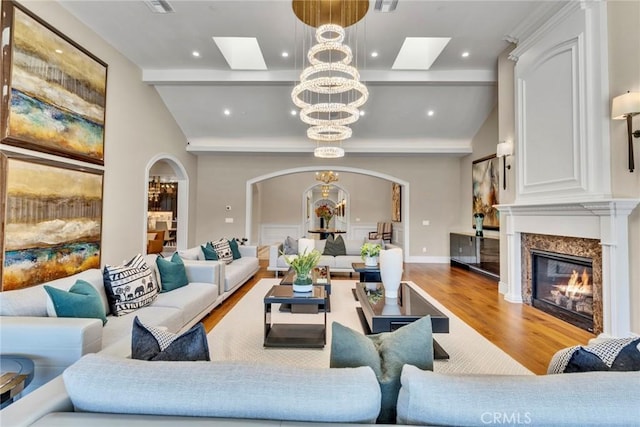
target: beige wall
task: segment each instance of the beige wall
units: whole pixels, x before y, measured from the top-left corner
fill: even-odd
[[[448,156],[361,156],[349,154],[343,159],[327,161],[316,160],[308,154],[287,156],[258,154],[253,155],[214,154],[198,157],[198,180],[200,184],[197,189],[198,207],[196,227],[196,241],[203,241],[219,236],[237,236],[244,235],[245,226],[246,184],[248,180],[278,171],[307,166],[334,170],[339,166],[362,169],[387,175],[409,183],[409,213],[410,239],[409,256],[448,257],[448,230],[459,226],[459,214],[463,199],[471,199],[470,183],[460,192],[460,158]],[[224,219],[228,212],[223,208],[229,204],[233,206],[233,224],[225,223]],[[364,187],[363,191],[375,198],[375,191]],[[264,203],[263,184],[258,198]],[[352,213],[352,215],[361,215],[361,221],[365,222],[365,213]],[[430,226],[422,226],[422,220],[430,220]],[[294,191],[300,195],[303,185]],[[422,253],[422,247],[426,247],[428,252]]]
[[[611,98],[629,91],[640,91],[640,1],[613,1],[607,3],[609,43],[609,88]],[[628,197],[640,199],[640,139],[634,139],[634,151],[636,167],[635,172],[630,173],[627,168],[627,134],[625,121],[611,120],[610,131],[612,171],[612,190],[615,197]],[[640,207],[636,207],[629,218],[630,270],[632,331],[640,334]],[[634,118],[633,129],[640,129],[640,115]]]
[[[185,138],[154,88],[142,83],[140,70],[117,51],[77,20],[56,2],[28,2],[24,5],[41,18],[73,40],[79,41],[82,46],[108,64],[108,77],[106,107],[104,192],[102,242],[102,264],[116,264],[146,250],[146,210],[145,191],[147,184],[145,173],[147,165],[152,158],[160,153],[165,153],[176,158],[181,162],[192,179],[191,188],[196,190],[195,179],[196,158],[185,151]],[[193,190],[190,205],[190,220],[195,222],[195,192]]]

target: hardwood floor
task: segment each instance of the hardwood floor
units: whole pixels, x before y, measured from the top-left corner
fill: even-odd
[[[498,291],[496,282],[482,275],[444,264],[405,264],[403,280],[413,281],[477,331],[527,368],[537,374],[545,374],[549,361],[555,352],[566,347],[587,343],[595,335],[555,318],[541,311],[526,305],[508,303]],[[267,261],[261,260],[261,269],[252,279],[203,320],[206,330],[210,331],[261,278],[274,278],[273,272],[266,271]],[[338,274],[331,276],[337,280],[349,280],[349,274]]]

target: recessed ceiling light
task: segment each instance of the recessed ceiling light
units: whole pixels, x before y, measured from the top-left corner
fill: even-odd
[[[287,58],[289,56],[288,52],[284,51],[283,51],[281,55],[283,58]]]
[[[55,52],[59,54],[61,54],[64,52],[60,49],[55,49]]]
[[[223,110],[224,115],[229,116],[231,113],[232,112],[228,109],[224,109],[224,112]]]
[[[469,56],[469,52],[467,51],[464,52],[460,55],[464,58],[470,57]]]
[[[433,110],[429,110],[427,113],[427,114],[429,117],[434,116],[435,112]]]
[[[373,51],[372,53],[371,51],[371,57],[375,58],[378,57],[378,53],[377,51]]]
[[[296,110],[291,110],[290,113],[292,116],[296,116],[297,114]]]
[[[200,57],[200,53],[197,51],[193,51],[192,54],[193,57]]]
[[[363,116],[367,113],[363,110],[360,110],[359,115],[361,116]]]

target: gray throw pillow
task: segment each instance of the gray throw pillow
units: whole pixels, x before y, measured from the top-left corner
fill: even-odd
[[[426,316],[395,331],[366,336],[359,332],[351,329],[336,322],[332,323],[332,336],[330,360],[330,368],[339,368],[369,366],[375,371],[382,392],[381,411],[377,420],[378,423],[396,423],[396,404],[401,384],[400,379],[403,365],[408,364],[423,370],[433,370],[433,349],[431,316]]]
[[[288,236],[285,240],[283,246],[283,251],[285,255],[297,255],[298,253],[298,240]]]
[[[202,323],[198,323],[181,335],[171,333],[164,330],[143,324],[136,315],[134,319],[132,333],[132,342],[131,346],[132,350],[131,358],[134,359],[152,361],[210,361],[209,349],[206,336],[206,332]]]
[[[323,253],[323,255],[333,256],[337,256],[346,255],[346,247],[343,238],[339,235],[336,239],[330,234],[326,240],[325,247]]]
[[[640,338],[633,337],[631,338],[618,338],[605,341],[596,344],[584,346],[575,346],[558,351],[553,357],[548,368],[548,374],[568,373],[598,371],[636,371],[640,370],[640,351],[637,346],[640,345]]]

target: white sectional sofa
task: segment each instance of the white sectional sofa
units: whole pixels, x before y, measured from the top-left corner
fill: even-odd
[[[22,394],[28,393],[55,377],[85,354],[104,350],[110,353],[125,356],[130,354],[130,339],[133,319],[137,315],[145,324],[166,327],[168,331],[176,333],[186,331],[199,321],[221,302],[220,265],[215,262],[185,264],[189,285],[158,295],[153,303],[123,316],[111,316],[103,281],[103,272],[98,269],[90,269],[75,275],[23,289],[0,292],[0,332],[2,353],[22,355],[33,360],[35,365],[34,379]],[[97,290],[102,300],[108,320],[104,327],[100,319],[47,317],[47,296],[44,285],[66,290],[72,287],[78,278],[87,281]],[[156,281],[158,274],[155,261],[157,255],[145,255],[145,262],[151,267]]]
[[[164,426],[263,426],[344,425],[348,424],[373,425],[381,407],[381,389],[372,368],[308,368],[235,362],[151,362],[97,355],[86,355],[62,375],[1,411],[2,427],[94,427],[127,426],[131,427]],[[596,425],[619,426],[637,425],[640,396],[637,392],[640,372],[595,372],[534,376],[437,374],[404,364],[401,376],[401,386],[397,402],[397,423],[406,425],[479,426],[491,425],[570,426]]]
[[[353,273],[352,263],[364,262],[360,254],[361,245],[365,242],[361,239],[344,239],[345,245],[346,255],[333,256],[323,255],[318,264],[322,266],[329,266],[332,273],[338,272],[345,273]],[[289,268],[282,254],[284,243],[276,243],[269,246],[269,264],[267,268],[268,271],[274,271],[277,277],[278,272],[286,272]],[[315,249],[323,253],[327,240],[314,240]],[[385,243],[383,249],[389,249],[397,247],[395,244]]]
[[[181,257],[186,265],[200,265],[214,263],[218,266],[217,273],[216,284],[219,284],[220,292],[219,297],[221,302],[228,298],[234,292],[258,272],[260,268],[257,253],[257,246],[253,245],[239,245],[238,248],[242,258],[233,260],[229,265],[222,261],[206,261],[200,245],[195,247],[184,250],[179,250],[178,253]]]

